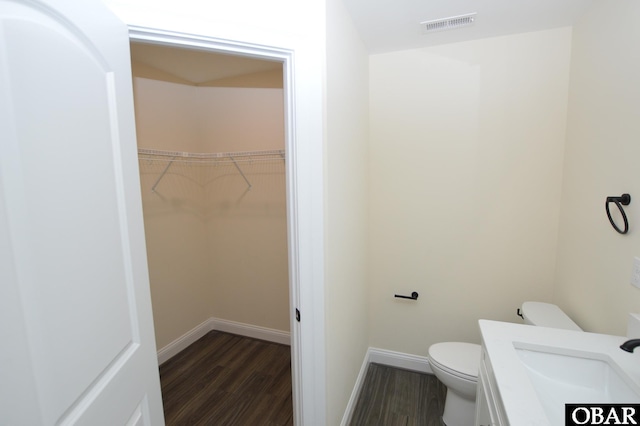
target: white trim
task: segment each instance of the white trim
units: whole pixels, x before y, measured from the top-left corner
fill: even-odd
[[[291,338],[290,333],[278,330],[232,321],[211,317],[187,332],[164,347],[157,351],[158,363],[162,364],[192,344],[210,331],[215,330],[263,340],[286,345],[290,345]]]
[[[289,332],[282,331],[269,328],[215,318],[210,318],[211,329],[263,340],[291,346],[291,336]]]
[[[167,361],[174,356],[202,337],[211,330],[210,319],[208,319],[203,322],[162,348],[157,351],[158,363],[160,365]]]
[[[433,374],[427,357],[408,354],[370,347],[368,351],[369,361],[371,363],[376,363],[385,365],[429,374]]]
[[[357,402],[361,392],[368,369],[370,361],[370,347],[365,356],[349,400],[347,405],[341,422],[341,426],[346,426],[350,424],[353,413]]]
[[[369,364],[374,363],[395,367],[428,374],[433,374],[427,357],[414,355],[387,350],[369,347],[365,355],[364,359],[342,419],[341,426],[345,426],[350,424],[353,413],[364,383]]]

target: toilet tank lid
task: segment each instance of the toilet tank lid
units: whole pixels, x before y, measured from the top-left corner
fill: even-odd
[[[529,301],[523,303],[521,312],[525,320],[532,325],[546,327],[581,331],[583,330],[557,306],[553,304],[540,302],[533,302]]]

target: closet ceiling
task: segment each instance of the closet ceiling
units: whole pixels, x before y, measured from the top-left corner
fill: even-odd
[[[482,38],[571,26],[595,0],[361,0],[343,0],[364,43],[370,53],[377,53],[423,47]],[[477,12],[475,22],[470,26],[457,29],[434,32],[423,35],[421,31],[420,22],[452,17]]]
[[[217,82],[226,81],[242,76],[270,74],[282,75],[282,63],[273,61],[269,61],[242,56],[224,54],[208,51],[176,48],[162,45],[139,43],[131,43],[131,56],[134,75],[148,75],[153,72],[155,78],[199,86],[215,86]]]

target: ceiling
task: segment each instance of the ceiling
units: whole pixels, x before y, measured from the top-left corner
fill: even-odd
[[[596,0],[343,0],[362,39],[371,54],[437,45],[483,38],[569,26]],[[241,56],[224,54],[207,51],[185,49],[153,44],[131,43],[132,60],[196,85],[232,77],[282,69],[282,63]],[[420,22],[456,16],[476,12],[475,23],[467,27],[424,34],[421,33]]]
[[[282,63],[275,61],[267,61],[246,56],[232,55],[200,50],[180,48],[163,45],[132,42],[130,46],[131,50],[131,60],[174,76],[191,83],[197,85],[227,78],[276,70],[282,70]]]
[[[490,37],[570,26],[595,0],[343,0],[361,37],[369,52],[373,54]],[[474,24],[468,27],[425,34],[421,34],[420,22],[452,17],[477,12]]]

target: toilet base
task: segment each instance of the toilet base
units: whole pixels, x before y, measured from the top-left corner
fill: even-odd
[[[448,388],[445,403],[445,407],[442,419],[443,423],[447,426],[472,426],[475,422],[475,399],[472,400],[465,398]]]

